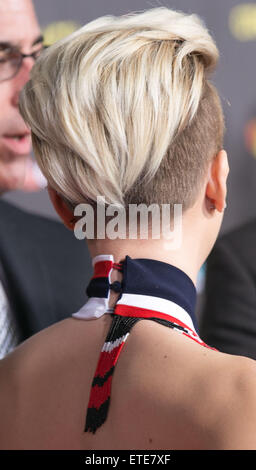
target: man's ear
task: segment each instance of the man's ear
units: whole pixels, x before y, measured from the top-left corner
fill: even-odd
[[[49,186],[47,188],[49,196],[54,207],[56,211],[64,223],[64,224],[68,229],[73,230],[75,221],[73,212],[72,211],[67,205],[60,195],[54,189]]]
[[[210,165],[209,172],[208,180],[205,193],[206,197],[210,202],[214,208],[221,212],[225,209],[226,205],[227,185],[227,177],[229,172],[229,168],[227,154],[225,150],[221,150],[214,158]]]

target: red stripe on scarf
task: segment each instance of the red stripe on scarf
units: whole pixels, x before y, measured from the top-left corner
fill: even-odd
[[[123,304],[118,304],[115,308],[115,314],[126,317],[138,317],[145,318],[154,317],[163,319],[181,326],[192,332],[195,336],[196,334],[192,329],[182,322],[176,318],[170,315],[162,313],[161,312],[148,309],[146,309],[142,307],[131,306]]]
[[[113,262],[111,261],[99,261],[95,263],[94,268],[94,272],[92,278],[92,279],[100,277],[108,277],[110,271],[113,265]]]
[[[91,390],[90,398],[89,401],[88,408],[94,408],[99,409],[100,407],[110,396],[111,390],[112,376],[112,374],[102,386],[95,385]]]
[[[115,366],[121,351],[123,347],[125,342],[123,341],[120,345],[115,348],[110,352],[101,352],[98,363],[94,378],[98,377],[96,376],[104,377],[111,368]],[[107,400],[110,395],[111,390],[112,374],[102,386],[96,385],[91,388],[90,398],[89,400],[88,409],[93,407],[97,409]]]
[[[94,377],[104,377],[109,370],[115,365],[118,357],[123,346],[124,342],[123,342],[118,346],[116,347],[110,352],[101,351],[96,371]]]

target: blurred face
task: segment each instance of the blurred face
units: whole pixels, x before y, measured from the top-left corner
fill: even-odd
[[[31,142],[30,133],[22,118],[19,113],[18,105],[20,92],[29,78],[30,71],[34,63],[34,59],[30,57],[23,59],[18,73],[13,77],[5,80],[1,80],[1,70],[0,73],[0,193],[10,190],[21,188],[24,182],[25,171],[31,149]],[[0,0],[0,47],[2,62],[0,60],[0,68],[4,66],[3,58],[8,57],[12,57],[12,51],[18,50],[25,54],[30,54],[39,50],[42,48],[42,38],[31,0]]]

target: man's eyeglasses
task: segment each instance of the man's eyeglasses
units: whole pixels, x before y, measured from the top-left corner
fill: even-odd
[[[17,48],[13,46],[7,46],[0,43],[0,82],[12,79],[14,77],[17,75],[21,67],[23,60],[30,57],[36,61],[39,56],[40,56],[42,52],[47,46],[43,46],[39,49],[35,51],[30,54],[24,54]]]

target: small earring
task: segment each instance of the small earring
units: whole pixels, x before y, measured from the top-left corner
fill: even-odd
[[[216,208],[215,203],[211,201],[209,201],[209,209],[211,210],[215,210]]]

